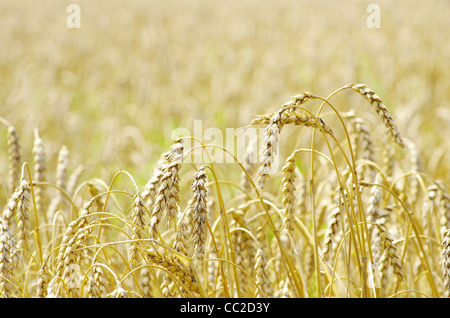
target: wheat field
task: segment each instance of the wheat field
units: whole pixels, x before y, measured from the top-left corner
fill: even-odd
[[[57,1],[4,1],[0,5],[0,178],[0,297],[9,298],[436,298],[450,297],[450,61],[450,4],[445,1],[376,1],[380,11],[380,28],[368,27],[369,1],[220,1],[76,1],[80,9],[80,28],[68,28],[68,3]]]

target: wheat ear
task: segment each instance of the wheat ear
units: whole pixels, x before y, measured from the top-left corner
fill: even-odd
[[[296,199],[296,184],[295,164],[296,152],[294,152],[286,161],[282,169],[282,202],[284,209],[284,214],[282,227],[280,236],[282,241],[287,247],[291,248],[292,246],[291,241],[294,230]]]
[[[441,267],[442,265],[443,277],[443,293],[445,298],[450,298],[450,228],[444,232],[444,236],[442,245],[443,245],[441,256],[442,260]]]
[[[273,297],[274,292],[269,276],[267,272],[267,260],[264,252],[262,249],[258,248],[256,252],[255,259],[255,266],[256,282],[259,288],[256,289],[256,298],[262,298]]]
[[[62,239],[56,264],[56,276],[62,277],[65,283],[68,284],[68,296],[71,297],[77,295],[78,289],[78,285],[75,280],[74,269],[76,268],[75,264],[79,263],[80,253],[76,248],[84,246],[88,233],[84,228],[87,224],[87,219],[90,213],[90,209],[94,202],[93,198],[87,203],[85,204],[78,219],[71,221],[66,229]]]
[[[205,185],[207,181],[207,176],[204,165],[195,173],[194,178],[192,185],[193,194],[192,207],[192,223],[194,255],[194,259],[198,262],[204,259],[205,253],[205,249],[207,230],[207,190]]]
[[[50,275],[48,271],[48,267],[47,263],[48,259],[46,256],[45,259],[41,267],[38,272],[38,281],[36,291],[36,297],[39,298],[45,298],[47,295],[49,284],[50,279]]]
[[[20,168],[20,151],[19,138],[17,134],[14,126],[10,125],[8,128],[8,146],[9,168],[9,177],[8,181],[10,193],[13,193],[18,185],[19,176]]]
[[[157,229],[163,213],[165,216],[168,224],[174,222],[178,213],[179,205],[179,171],[183,158],[183,146],[182,139],[178,139],[175,144],[171,146],[167,155],[165,156],[167,161],[163,168],[163,176],[161,177],[159,189],[156,197],[149,228],[151,237],[156,238],[157,234]]]
[[[17,214],[18,224],[17,226],[18,230],[18,248],[20,248],[22,252],[22,255],[29,251],[30,223],[30,212],[31,194],[30,196],[31,188],[28,182],[25,178],[25,169],[26,165],[24,164],[22,168],[22,174],[19,187],[18,194]]]
[[[374,223],[378,230],[381,245],[384,251],[384,255],[387,259],[390,265],[393,269],[394,274],[396,275],[399,281],[403,280],[404,276],[402,266],[400,261],[400,257],[398,254],[397,249],[393,241],[393,240],[387,232],[384,226]]]
[[[34,182],[46,182],[46,159],[44,147],[42,140],[39,134],[39,130],[36,128],[34,132],[35,138],[33,147],[34,161]],[[36,210],[40,212],[46,204],[44,200],[45,191],[45,187],[36,187],[34,190],[36,206]]]
[[[8,200],[7,204],[6,204],[2,213],[2,217],[7,224],[9,225],[13,219],[14,214],[16,213],[18,201],[19,191],[19,189],[16,189],[16,191],[12,193],[11,197]]]
[[[279,135],[283,126],[287,124],[292,124],[305,126],[323,130],[325,133],[333,136],[332,130],[326,125],[322,119],[318,118],[316,119],[305,113],[301,113],[291,109],[295,106],[297,106],[304,102],[313,95],[307,96],[297,102],[293,102],[292,104],[286,103],[278,112],[268,115],[259,116],[250,123],[251,126],[267,125],[265,129],[265,137],[262,143],[259,155],[258,187],[261,191],[265,184],[269,179],[273,163],[278,151],[277,146],[278,148]]]
[[[110,295],[111,298],[128,298],[127,292],[126,291],[122,286],[121,282],[118,280],[116,280],[116,286],[112,293]]]
[[[68,149],[66,146],[62,146],[58,154],[58,162],[56,170],[56,185],[61,191],[67,192],[67,175],[68,153]],[[47,213],[47,219],[52,220],[57,210],[63,208],[64,198],[64,194],[59,190],[55,197],[51,201]]]
[[[153,202],[155,198],[156,193],[158,189],[158,185],[164,173],[163,168],[166,163],[167,165],[167,160],[170,155],[169,153],[163,153],[161,157],[156,164],[152,175],[148,182],[146,184],[142,193],[142,197],[144,201],[145,202],[150,201],[149,207],[152,207]]]
[[[142,239],[145,228],[144,215],[145,217],[145,204],[143,199],[138,188],[136,186],[136,193],[134,197],[133,203],[132,218],[132,223],[134,226],[132,229],[131,236],[132,240],[137,240]],[[129,257],[132,264],[136,264],[137,260],[137,248],[138,242],[132,242],[129,248]]]
[[[190,292],[199,293],[199,288],[197,284],[196,280],[190,269],[186,268],[186,267],[174,262],[174,261],[163,255],[155,254],[148,251],[147,256],[148,262],[160,266],[166,270],[178,279]]]
[[[7,222],[2,218],[0,218],[0,297],[9,298],[11,294],[11,279],[13,275],[13,260],[12,256],[13,240],[12,236],[9,230],[8,222]]]
[[[446,231],[449,227],[450,229],[450,196],[444,184],[438,181],[438,185],[441,191],[440,192],[439,202],[440,214],[440,222],[441,227],[440,234],[443,235],[444,231]]]
[[[333,239],[337,233],[338,232],[338,228],[341,216],[341,211],[339,207],[335,207],[330,213],[326,230],[323,244],[324,244],[322,251],[322,255],[325,261],[329,261],[333,245]]]
[[[87,292],[87,296],[90,298],[101,298],[104,291],[105,291],[106,287],[104,274],[101,266],[95,265],[90,272],[89,280],[88,285]]]
[[[268,125],[271,124],[275,116],[279,113],[279,122],[281,127],[285,125],[293,124],[292,125],[309,127],[317,129],[323,129],[324,132],[332,137],[334,135],[332,130],[319,116],[317,120],[309,114],[297,111],[294,111],[288,108],[283,108],[276,113],[267,114],[258,116],[253,120],[251,121],[249,125],[254,126]]]
[[[387,130],[393,138],[394,142],[402,148],[406,148],[405,144],[401,137],[400,133],[397,126],[392,117],[387,107],[383,103],[379,97],[376,93],[364,84],[355,84],[351,86],[353,90],[363,96],[372,106],[378,114],[382,120]]]

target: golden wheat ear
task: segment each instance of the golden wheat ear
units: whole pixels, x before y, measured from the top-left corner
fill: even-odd
[[[372,106],[378,114],[386,127],[387,131],[392,137],[395,143],[402,148],[407,148],[401,136],[398,128],[390,113],[389,109],[385,106],[378,95],[371,89],[365,84],[355,84],[351,86],[353,90],[363,96]]]
[[[13,255],[14,242],[12,234],[10,232],[9,226],[7,221],[0,217],[0,295],[3,295],[3,297],[8,298],[11,296],[12,290],[11,279],[13,276],[13,260],[12,253]]]
[[[20,170],[20,160],[21,160],[19,139],[18,135],[14,126],[10,125],[8,128],[8,136],[7,134],[8,142],[8,146],[9,168],[9,177],[8,181],[10,194],[14,192],[18,185],[19,176]]]
[[[444,232],[444,237],[442,245],[443,245],[442,250],[441,256],[442,260],[443,282],[443,296],[447,298],[450,298],[450,228]]]
[[[159,181],[159,188],[156,196],[149,228],[151,238],[157,238],[157,228],[163,216],[164,216],[168,224],[174,224],[179,211],[179,172],[183,159],[183,139],[178,139],[170,148],[165,157],[166,163],[162,168],[162,175]]]
[[[201,167],[194,176],[192,187],[193,192],[192,213],[192,221],[194,253],[194,259],[198,262],[203,260],[205,256],[206,251],[205,250],[207,230],[207,190],[205,185],[207,181],[207,175],[205,169],[205,167]]]

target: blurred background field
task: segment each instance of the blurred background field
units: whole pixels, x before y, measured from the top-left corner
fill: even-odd
[[[83,164],[87,175],[109,180],[121,167],[129,171],[142,184],[149,178],[153,164],[172,142],[169,137],[175,128],[184,127],[192,131],[194,120],[203,120],[203,127],[235,128],[244,126],[257,115],[274,111],[292,96],[306,90],[325,97],[334,90],[350,82],[365,83],[375,91],[389,108],[403,136],[414,142],[421,152],[423,168],[434,177],[449,184],[450,84],[450,1],[376,1],[381,10],[381,28],[367,28],[366,21],[370,14],[366,10],[371,1],[259,1],[254,0],[226,1],[135,1],[76,1],[81,9],[81,29],[69,29],[66,25],[68,1],[15,1],[3,0],[0,5],[0,115],[17,128],[24,160],[32,161],[33,129],[38,128],[48,153],[49,167],[54,167],[60,147],[66,144],[70,153],[69,171],[73,171],[78,164]],[[362,99],[350,92],[335,98],[340,110],[347,111],[349,97],[354,98],[360,116],[373,122],[372,131],[382,137],[385,129]],[[2,153],[0,175],[7,176],[7,153],[6,128],[2,128],[0,147]]]

